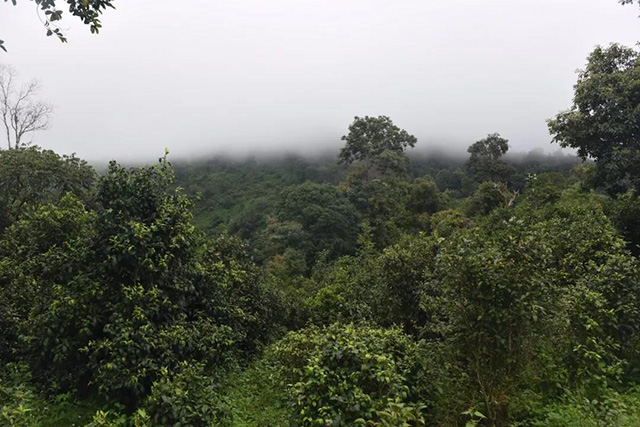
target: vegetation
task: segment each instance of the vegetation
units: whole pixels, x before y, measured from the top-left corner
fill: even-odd
[[[12,426],[459,426],[634,426],[640,424],[640,273],[637,226],[640,222],[635,125],[640,99],[633,93],[639,81],[636,51],[615,45],[595,50],[576,87],[575,105],[548,123],[558,143],[578,149],[583,165],[533,154],[519,158],[508,155],[508,141],[495,133],[470,145],[468,160],[410,157],[407,151],[417,140],[386,117],[354,119],[337,159],[310,161],[291,157],[272,163],[213,161],[173,168],[165,155],[154,165],[128,169],[112,161],[100,177],[83,160],[34,147],[14,146],[0,153],[0,424]]]
[[[575,87],[574,105],[570,109],[561,113],[554,119],[549,121],[549,128],[555,139],[561,146],[575,148],[582,159],[591,158],[595,160],[595,167],[592,179],[595,185],[603,187],[613,193],[618,193],[630,188],[638,189],[640,177],[637,165],[640,154],[640,148],[637,141],[636,130],[640,119],[636,110],[640,85],[640,56],[636,50],[612,43],[608,48],[597,47],[589,57],[587,67],[580,73],[578,82]]]
[[[64,7],[68,7],[69,13],[80,20],[83,24],[88,25],[92,34],[97,34],[102,26],[99,17],[108,8],[115,8],[113,4],[115,0],[30,0],[35,2],[40,10],[44,12],[43,22],[47,36],[54,36],[64,43],[68,41],[62,29],[56,25],[63,19],[63,11],[59,4],[64,3]],[[7,51],[3,40],[0,40],[0,49]],[[14,6],[17,4],[17,0],[3,0],[6,2],[11,1]]]

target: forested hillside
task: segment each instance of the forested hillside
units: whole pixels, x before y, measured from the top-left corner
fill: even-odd
[[[155,165],[128,169],[112,161],[100,176],[84,161],[31,146],[0,151],[1,175],[0,302],[1,346],[0,419],[4,425],[187,426],[371,425],[375,426],[636,425],[640,422],[639,360],[640,338],[640,266],[636,257],[640,208],[633,166],[619,171],[606,153],[589,155],[594,161],[583,163],[573,155],[508,155],[509,142],[496,133],[470,144],[466,159],[436,155],[407,155],[418,139],[385,117],[356,117],[343,138],[344,146],[333,158],[307,159],[293,155],[262,162],[215,159],[172,167],[166,155]],[[577,135],[567,121],[583,119],[578,105],[549,122],[558,142],[581,149],[583,125]],[[614,45],[591,55],[589,67],[602,56],[632,55],[632,51]],[[614,154],[632,163],[633,147]],[[576,89],[595,78],[585,74]],[[628,71],[608,71],[612,79]]]
[[[0,105],[9,147],[0,151],[0,426],[148,427],[153,426],[381,426],[576,426],[640,426],[640,51],[616,44],[594,49],[578,77],[571,106],[546,122],[558,153],[514,153],[507,138],[499,133],[479,135],[463,155],[431,150],[408,129],[402,129],[387,116],[347,117],[340,149],[317,157],[289,154],[237,159],[214,156],[172,163],[168,150],[154,163],[136,168],[113,162],[93,166],[74,155],[64,155],[24,142],[23,135],[47,128],[48,104],[20,104],[31,95],[18,96],[18,106]],[[112,1],[69,2],[72,14],[99,31],[99,15]],[[37,2],[47,13],[46,26],[61,18],[53,2]]]

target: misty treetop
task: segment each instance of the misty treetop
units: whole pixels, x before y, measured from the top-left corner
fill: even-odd
[[[510,176],[515,172],[512,167],[505,162],[502,158],[507,152],[509,148],[508,141],[500,136],[497,132],[489,135],[485,138],[476,142],[469,147],[470,158],[465,165],[477,181],[507,182]]]
[[[341,138],[345,143],[339,154],[339,163],[348,164],[359,162],[363,166],[367,176],[375,169],[382,173],[389,171],[402,172],[406,166],[402,155],[407,148],[416,146],[417,138],[406,131],[395,126],[390,118],[386,116],[372,117],[366,116],[362,118],[356,116],[349,128],[349,133]]]

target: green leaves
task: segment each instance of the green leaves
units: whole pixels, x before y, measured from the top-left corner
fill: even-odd
[[[624,192],[628,188],[638,188],[640,184],[640,170],[637,166],[640,159],[640,144],[637,137],[637,130],[640,125],[640,114],[638,114],[640,103],[640,55],[636,50],[616,44],[605,47],[597,47],[589,56],[586,68],[580,72],[575,89],[574,101],[571,108],[558,114],[555,118],[548,121],[548,126],[554,141],[564,147],[575,148],[582,159],[595,159],[596,173],[590,184],[606,188],[610,193]]]
[[[114,163],[100,180],[92,210],[68,194],[57,204],[43,206],[11,226],[0,243],[0,284],[14,322],[2,332],[12,341],[18,333],[26,344],[24,351],[40,377],[65,389],[90,389],[116,401],[138,404],[152,392],[154,382],[163,376],[163,369],[173,369],[192,359],[218,373],[234,362],[238,351],[248,354],[268,338],[272,322],[265,321],[271,310],[269,296],[259,287],[257,271],[246,255],[246,249],[234,239],[223,238],[207,243],[191,224],[190,201],[178,190],[170,190],[174,175],[164,157],[157,165],[138,169],[126,169]],[[4,299],[0,299],[0,323],[4,327]],[[183,405],[178,395],[176,406]]]
[[[408,421],[412,425],[423,425],[422,406],[412,401],[409,374],[416,365],[416,346],[410,339],[394,329],[390,330],[335,324],[323,329],[311,328],[298,332],[292,332],[271,348],[270,352],[278,363],[282,380],[290,383],[290,395],[298,423],[305,425],[332,425],[336,426],[359,425],[403,425]]]
[[[346,144],[341,150],[338,157],[341,164],[350,164],[356,161],[364,165],[368,177],[374,166],[381,173],[391,172],[400,174],[405,172],[408,159],[403,154],[406,148],[415,146],[417,138],[394,125],[391,119],[386,116],[372,117],[366,116],[362,118],[356,116],[349,128],[349,134],[342,137]]]
[[[55,36],[63,43],[67,42],[67,38],[60,28],[56,27],[56,23],[62,20],[63,16],[63,10],[58,7],[61,2],[65,4],[72,16],[79,18],[85,25],[89,25],[92,34],[97,34],[102,26],[99,17],[106,8],[110,8],[115,9],[113,0],[33,0],[44,13],[44,25],[47,36]],[[1,40],[0,42],[0,49],[6,51]],[[14,6],[17,4],[17,0],[11,0]]]
[[[309,265],[313,265],[313,261],[321,251],[328,251],[331,257],[338,257],[347,254],[351,254],[355,251],[359,219],[355,208],[344,194],[335,187],[327,184],[316,184],[308,182],[299,186],[291,187],[283,191],[277,209],[278,218],[282,221],[295,221],[301,225],[302,231],[307,237],[304,242],[294,242],[284,238],[281,243],[280,254],[287,248],[306,249],[307,261]]]
[[[0,200],[0,209],[4,214],[4,221],[0,220],[0,230],[16,220],[22,214],[43,204],[57,202],[69,191],[83,200],[88,201],[95,181],[95,171],[84,161],[74,156],[60,156],[50,150],[44,150],[37,147],[29,147],[0,151]]]
[[[476,142],[469,147],[467,151],[470,153],[470,157],[465,166],[471,173],[477,181],[481,182],[488,181],[501,182],[506,183],[511,175],[514,173],[514,169],[500,158],[509,150],[508,140],[501,137],[498,133],[489,134],[486,138]]]
[[[154,425],[170,425],[203,426],[217,425],[226,415],[218,384],[216,378],[206,375],[204,365],[196,362],[185,362],[180,363],[173,370],[162,369],[158,380],[154,382],[150,396],[145,400],[144,405],[150,421]]]

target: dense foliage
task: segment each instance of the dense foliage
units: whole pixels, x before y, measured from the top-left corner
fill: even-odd
[[[398,330],[385,330],[337,324],[323,329],[312,328],[290,333],[270,350],[270,355],[279,367],[278,375],[282,377],[284,386],[288,388],[294,410],[293,418],[296,424],[325,426],[365,425],[369,422],[380,422],[391,404],[403,404],[403,409],[408,409],[404,421],[418,421],[423,422],[419,407],[412,403],[412,390],[410,382],[417,369],[416,345]]]
[[[628,188],[638,188],[640,177],[637,165],[640,158],[640,149],[638,145],[637,130],[640,120],[637,107],[640,102],[640,56],[636,50],[615,44],[608,47],[598,47],[590,54],[587,66],[580,74],[576,85],[573,104],[570,109],[561,113],[554,119],[549,121],[549,129],[554,136],[554,140],[564,147],[571,147],[577,149],[578,155],[584,159],[593,157],[596,166],[593,178],[594,184],[605,187],[612,193],[620,192]]]
[[[270,297],[260,286],[258,270],[244,254],[241,242],[224,236],[207,242],[191,223],[190,202],[179,190],[170,190],[172,175],[169,164],[163,158],[157,166],[128,170],[112,162],[106,175],[99,180],[95,193],[95,208],[89,208],[70,192],[55,204],[46,204],[27,212],[5,230],[2,241],[0,272],[3,306],[2,314],[4,351],[3,357],[28,361],[36,381],[55,393],[73,390],[82,395],[98,394],[133,409],[145,401],[153,420],[167,420],[164,407],[158,408],[158,399],[164,402],[177,381],[194,381],[196,374],[191,364],[207,370],[209,376],[219,376],[235,365],[239,354],[248,355],[268,339],[272,324]],[[184,418],[174,414],[174,421]],[[189,380],[180,379],[189,374]]]
[[[405,150],[417,141],[386,117],[355,118],[337,161],[288,158],[270,163],[213,161],[178,167],[177,180],[166,156],[153,166],[127,168],[112,162],[101,177],[75,156],[65,157],[34,147],[0,151],[0,209],[0,421],[3,425],[172,426],[259,426],[290,425],[343,426],[631,426],[640,425],[640,265],[637,258],[640,205],[637,197],[633,89],[637,84],[636,53],[618,46],[595,50],[576,88],[576,106],[549,123],[558,140],[596,161],[582,165],[533,153],[519,158],[507,155],[508,141],[495,133],[469,146],[469,160],[411,158]],[[625,106],[622,119],[608,110],[610,103]]]

